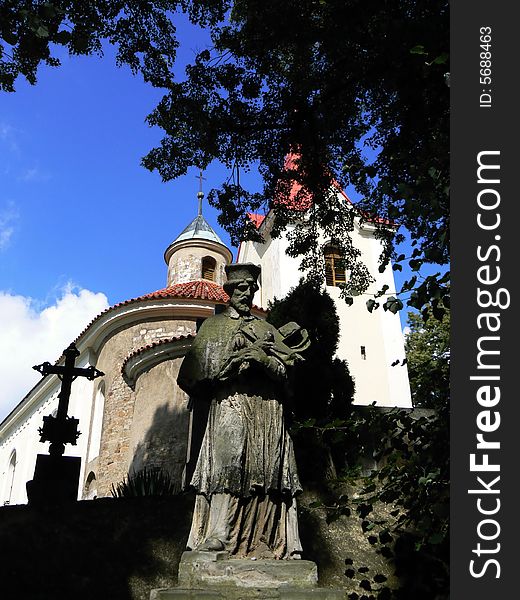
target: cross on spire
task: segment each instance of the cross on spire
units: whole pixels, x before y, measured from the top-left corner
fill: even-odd
[[[202,201],[204,197],[203,189],[203,180],[207,180],[205,179],[207,178],[203,177],[203,173],[202,168],[199,172],[199,176],[196,178],[199,179],[199,190],[197,194],[198,202],[198,216],[202,215]]]

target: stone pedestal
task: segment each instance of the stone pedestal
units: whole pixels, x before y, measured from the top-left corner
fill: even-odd
[[[150,600],[272,600],[345,600],[347,591],[335,589],[317,587],[317,567],[314,562],[303,560],[268,560],[230,559],[227,552],[202,552],[191,551],[183,553],[179,567],[179,588],[152,590]]]
[[[81,463],[81,457],[57,456],[38,454],[33,479],[27,482],[26,487],[29,505],[49,505],[66,502],[73,502],[77,500]]]

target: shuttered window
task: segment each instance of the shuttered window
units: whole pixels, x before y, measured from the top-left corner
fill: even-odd
[[[340,254],[338,249],[332,246],[327,246],[324,250],[325,263],[326,285],[329,286],[338,286],[346,282],[346,277],[344,265],[344,262]]]
[[[207,256],[202,259],[202,278],[211,281],[215,281],[216,260],[212,257]]]

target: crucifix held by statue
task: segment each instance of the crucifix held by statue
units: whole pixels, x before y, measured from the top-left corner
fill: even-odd
[[[288,559],[300,558],[302,550],[298,530],[296,496],[302,491],[297,471],[292,441],[288,431],[285,417],[288,379],[292,367],[304,359],[303,353],[309,345],[307,332],[293,322],[279,329],[250,313],[260,271],[257,265],[246,263],[226,266],[227,281],[223,286],[231,300],[224,311],[205,320],[180,368],[178,383],[189,395],[196,415],[198,404],[206,409],[198,412],[208,416],[194,471],[189,482],[196,492],[195,508],[187,547],[192,550],[213,552],[226,550],[232,558]]]

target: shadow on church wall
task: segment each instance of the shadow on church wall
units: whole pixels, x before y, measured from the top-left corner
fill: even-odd
[[[135,390],[135,400],[130,437],[130,455],[128,459],[128,471],[130,475],[146,469],[148,471],[159,470],[168,475],[174,484],[176,493],[181,491],[183,473],[186,462],[189,428],[188,396],[175,384],[181,359],[159,363],[139,377]]]
[[[146,468],[148,470],[158,469],[168,474],[174,483],[176,492],[180,492],[182,485],[182,477],[186,460],[189,422],[189,412],[185,409],[162,405],[155,409],[151,424],[135,447],[129,469],[129,473],[136,473]]]

